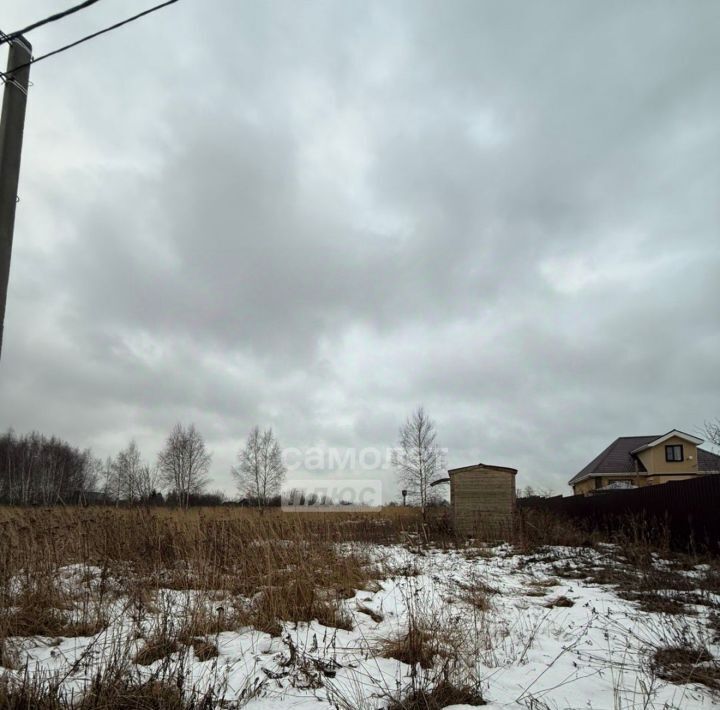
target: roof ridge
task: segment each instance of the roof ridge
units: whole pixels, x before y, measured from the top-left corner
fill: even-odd
[[[647,438],[659,438],[666,435],[662,434],[658,435],[654,434],[655,435],[639,435],[623,436],[617,437],[616,441],[619,439],[626,439]],[[675,430],[670,430],[673,431]]]

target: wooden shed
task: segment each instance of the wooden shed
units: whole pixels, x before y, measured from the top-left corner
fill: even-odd
[[[457,534],[465,536],[485,536],[508,539],[511,533],[516,504],[515,476],[518,470],[508,467],[480,464],[453,469],[448,471],[449,478],[438,480],[431,485],[450,482],[450,498],[454,529]]]

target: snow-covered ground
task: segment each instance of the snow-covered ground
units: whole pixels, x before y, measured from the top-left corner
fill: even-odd
[[[711,611],[707,605],[692,605],[684,615],[643,612],[635,602],[620,599],[613,587],[559,576],[558,570],[600,561],[603,552],[556,547],[539,556],[515,555],[508,546],[447,550],[365,545],[362,550],[386,573],[383,579],[342,602],[354,626],[349,632],[316,623],[286,623],[279,638],[247,628],[205,637],[217,646],[218,656],[201,662],[187,645],[174,655],[185,667],[185,688],[194,686],[201,692],[211,688],[228,702],[222,707],[242,706],[254,710],[273,708],[382,708],[411,687],[430,687],[445,675],[454,683],[479,684],[489,708],[708,708],[719,702],[706,686],[674,684],[657,677],[651,665],[655,649],[682,644],[705,647],[717,658],[720,650],[707,626]],[[150,633],[158,617],[181,619],[185,610],[197,605],[198,591],[159,590],[152,604],[157,617],[144,611],[140,619],[127,600],[114,600],[106,615],[111,624],[97,636],[59,639],[39,638],[23,639],[19,646],[20,666],[13,673],[21,677],[25,663],[31,673],[63,673],[65,687],[82,689],[121,638],[133,653],[144,646],[137,629]],[[422,669],[382,655],[387,642],[405,635],[410,624],[421,631],[437,652],[431,668]],[[209,613],[219,613],[224,601],[213,595]],[[149,666],[138,666],[138,673],[151,674],[160,660]],[[66,584],[75,584],[75,570],[68,567]]]

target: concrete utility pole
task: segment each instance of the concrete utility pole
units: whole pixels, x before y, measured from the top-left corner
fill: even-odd
[[[15,67],[19,67],[31,60],[32,46],[24,37],[20,36],[10,42],[7,72],[0,123],[0,356],[2,349],[4,323],[8,286],[21,157],[22,144],[29,80],[29,65],[14,72]]]

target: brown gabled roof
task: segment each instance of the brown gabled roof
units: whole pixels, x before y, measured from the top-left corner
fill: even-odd
[[[663,435],[648,436],[619,437],[569,481],[569,486],[593,475],[607,473],[624,473],[647,472],[640,459],[634,456],[631,452],[663,436]],[[720,472],[720,456],[711,452],[697,448],[698,466],[698,472]]]
[[[637,459],[631,455],[631,451],[659,438],[660,435],[650,435],[647,436],[619,437],[571,479],[569,485],[576,483],[594,474],[609,473],[619,473],[645,471],[643,464]]]

